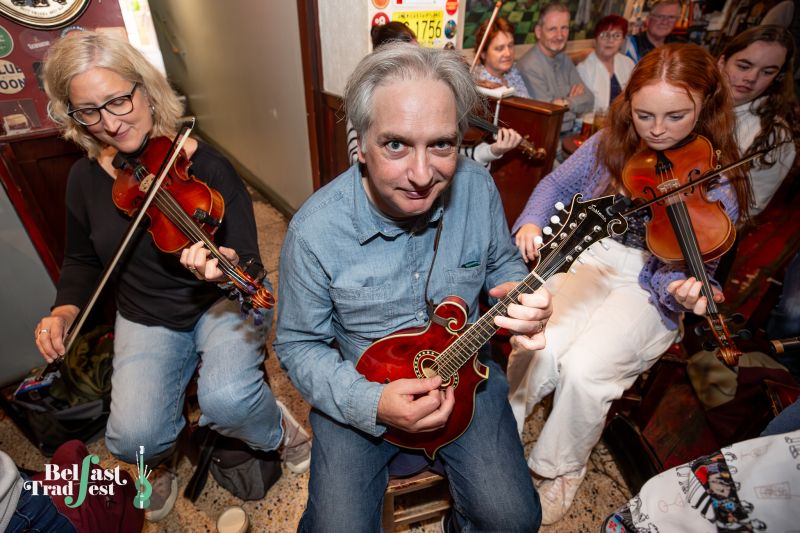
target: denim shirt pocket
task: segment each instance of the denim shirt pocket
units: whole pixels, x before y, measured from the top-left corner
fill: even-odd
[[[451,269],[446,272],[447,280],[449,285],[448,290],[448,294],[456,295],[465,300],[469,306],[475,301],[483,286],[485,275],[485,266],[482,264],[478,266],[470,268],[457,268]]]
[[[393,310],[392,299],[393,288],[391,282],[379,286],[361,287],[330,287],[330,294],[335,306],[335,312],[344,330],[366,337],[377,338],[389,332],[394,314]]]

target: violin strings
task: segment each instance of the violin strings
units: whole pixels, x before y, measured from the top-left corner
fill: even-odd
[[[162,188],[156,192],[154,200],[156,207],[186,236],[195,242],[202,241],[218,260],[220,268],[226,276],[240,286],[247,289],[251,293],[255,291],[250,282],[242,277],[238,269],[221,253],[208,236],[186,212],[169,192]],[[140,166],[135,172],[140,180],[142,179],[142,171]]]
[[[688,209],[680,196],[676,196],[674,200],[667,205],[668,214],[674,215],[669,218],[674,222],[673,226],[682,245],[682,250],[690,273],[701,282],[703,295],[707,298],[706,320],[710,323],[712,332],[718,343],[720,349],[738,351],[721,319],[716,303],[713,298],[713,293],[694,231]],[[673,173],[672,178],[676,179]]]
[[[680,243],[685,247],[684,258],[690,273],[701,282],[703,294],[707,297],[707,311],[709,315],[715,315],[719,312],[716,307],[707,274],[688,210],[681,196],[677,195],[667,206],[667,210],[672,213],[675,224],[673,226]],[[670,178],[677,181],[672,168],[669,168]]]

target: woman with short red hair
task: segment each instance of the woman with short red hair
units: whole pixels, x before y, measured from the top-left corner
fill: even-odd
[[[609,15],[599,21],[594,30],[595,48],[584,61],[577,65],[578,72],[586,87],[590,89],[594,95],[594,105],[593,112],[605,111],[610,107],[610,103],[621,93],[628,81],[635,65],[630,58],[620,53],[626,37],[628,25],[627,20],[617,15]]]

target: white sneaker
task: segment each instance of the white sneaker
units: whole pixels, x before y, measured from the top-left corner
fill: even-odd
[[[570,473],[551,479],[535,479],[534,483],[539,494],[542,510],[542,525],[551,525],[562,519],[570,507],[579,488],[586,474],[586,466],[579,471]]]
[[[291,471],[296,474],[301,474],[307,471],[310,466],[311,454],[311,447],[310,436],[293,416],[285,405],[281,401],[275,400],[281,410],[283,415],[283,422],[284,436],[280,451],[282,460]]]
[[[150,479],[152,490],[150,498],[150,504],[145,513],[146,520],[153,522],[158,522],[167,516],[173,508],[178,494],[177,474],[163,464],[155,469]]]

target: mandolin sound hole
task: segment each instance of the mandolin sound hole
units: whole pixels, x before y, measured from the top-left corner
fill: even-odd
[[[436,358],[439,354],[431,350],[423,350],[416,355],[414,361],[414,366],[415,374],[418,379],[433,377],[441,374],[435,369],[434,365]],[[443,389],[449,386],[457,387],[458,383],[458,373],[445,380],[445,375],[442,375],[443,381],[441,388]]]

